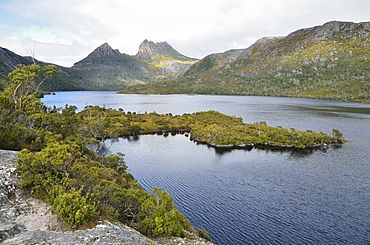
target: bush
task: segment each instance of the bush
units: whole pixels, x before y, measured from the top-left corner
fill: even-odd
[[[73,190],[68,193],[64,193],[58,196],[54,201],[54,205],[56,212],[63,220],[69,227],[74,228],[84,223],[89,220],[94,219],[98,212],[98,207],[96,201],[83,197],[79,191]]]

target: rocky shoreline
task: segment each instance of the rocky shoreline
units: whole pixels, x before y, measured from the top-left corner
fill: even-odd
[[[99,221],[97,225],[93,228],[84,230],[72,230],[65,228],[64,224],[59,221],[51,206],[37,199],[31,197],[26,194],[18,187],[19,183],[19,179],[15,172],[16,168],[15,161],[17,157],[17,151],[12,151],[0,150],[0,243],[9,245],[22,244],[79,244],[83,245],[92,244],[125,244],[129,245],[150,244],[214,244],[191,234],[186,238],[167,237],[152,239],[148,238],[137,231],[129,227],[118,222],[114,223],[105,220]]]

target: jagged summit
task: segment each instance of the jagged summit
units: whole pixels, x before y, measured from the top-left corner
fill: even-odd
[[[93,51],[89,56],[99,57],[110,56],[114,56],[121,55],[121,54],[118,49],[116,49],[114,50],[108,43],[104,43]]]
[[[87,57],[80,61],[74,64],[76,66],[80,65],[84,65],[88,64],[95,63],[98,61],[96,60],[100,60],[105,57],[120,56],[121,54],[118,49],[113,49],[108,43],[104,43],[93,51]]]
[[[192,60],[194,59],[188,57],[181,54],[177,51],[170,45],[166,42],[159,42],[155,43],[152,41],[148,41],[146,38],[141,44],[139,48],[138,52],[135,56],[140,59],[151,60],[153,60],[163,58],[170,58],[178,60]]]

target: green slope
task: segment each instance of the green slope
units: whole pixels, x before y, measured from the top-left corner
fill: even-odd
[[[320,26],[298,30],[285,37],[271,38],[262,38],[247,49],[230,51],[220,54],[211,54],[193,65],[182,77],[168,81],[152,83],[145,86],[141,85],[133,86],[122,92],[131,93],[184,93],[258,95],[308,97],[326,99],[370,102],[370,62],[369,58],[370,40],[370,22],[360,23],[341,22],[333,21]]]

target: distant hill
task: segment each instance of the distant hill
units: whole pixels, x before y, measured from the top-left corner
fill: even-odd
[[[129,93],[161,93],[218,94],[262,95],[308,97],[326,99],[355,101],[370,102],[370,22],[357,23],[333,21],[320,26],[297,30],[284,37],[272,37],[262,38],[246,49],[231,50],[224,53],[212,54],[207,56],[193,65],[180,77],[167,81],[133,86],[122,92]]]
[[[0,91],[5,89],[9,84],[9,79],[8,75],[11,71],[15,69],[15,65],[20,64],[29,65],[35,63],[43,66],[52,64],[32,59],[32,57],[25,57],[18,55],[11,51],[5,48],[0,47]],[[67,90],[84,90],[80,80],[70,69],[61,66],[57,66],[60,72],[59,76],[49,80],[41,85],[41,89],[46,91]]]
[[[32,60],[28,58],[20,56],[14,53],[7,49],[3,48],[0,47],[0,91],[4,89],[8,84],[9,78],[8,79],[8,74],[13,70],[15,65],[20,64],[26,63],[27,64],[32,62]]]

